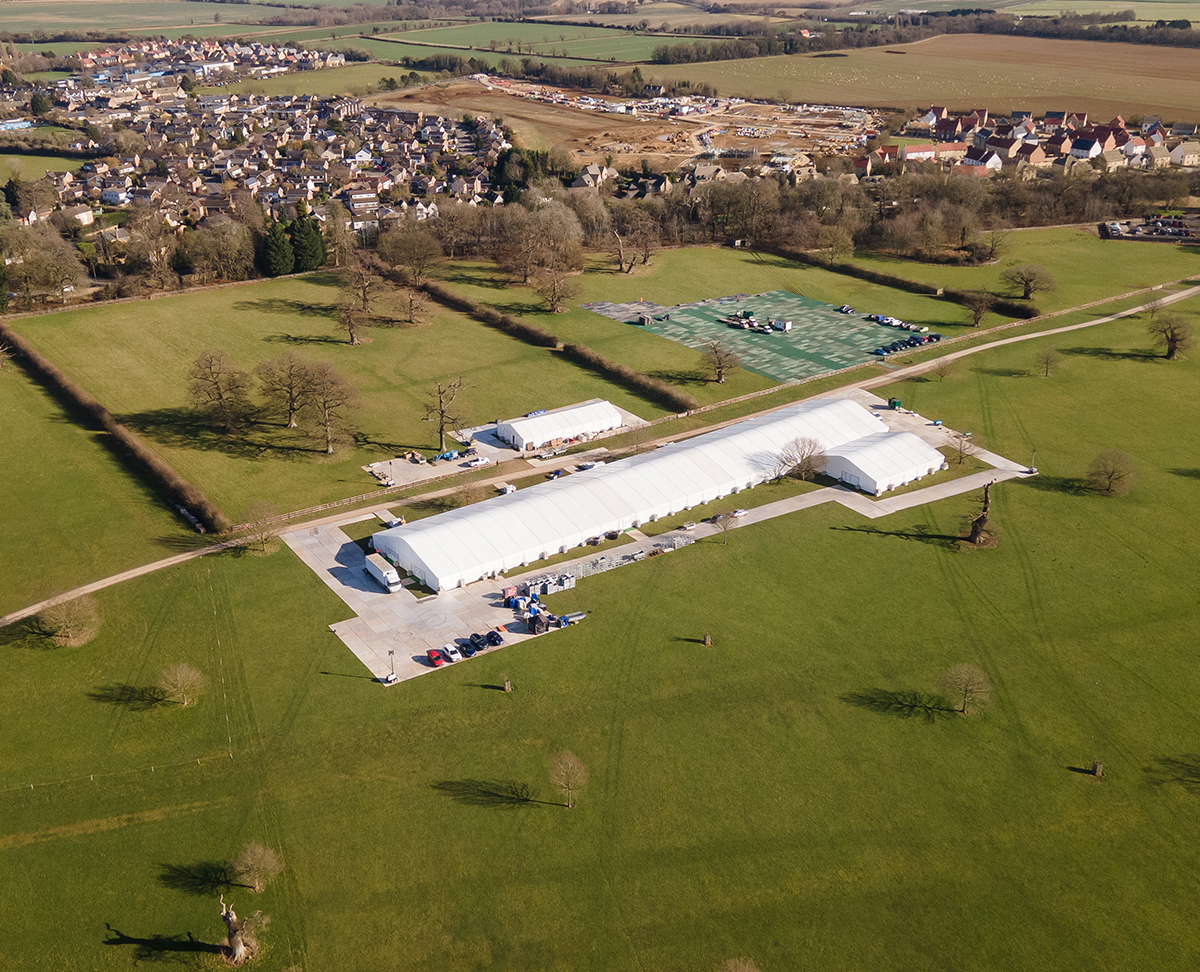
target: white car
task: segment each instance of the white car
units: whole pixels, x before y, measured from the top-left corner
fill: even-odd
[[[454,662],[463,661],[463,656],[458,647],[454,644],[445,644],[442,649],[442,653],[446,656],[449,661]]]
[[[730,515],[735,518],[739,518],[743,517],[747,515],[747,510],[739,508],[733,510]]]
[[[470,460],[467,465],[470,467],[475,468],[489,465],[492,461],[489,457],[480,456]]]

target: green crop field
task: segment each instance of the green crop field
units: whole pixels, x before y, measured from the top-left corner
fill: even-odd
[[[0,174],[6,182],[14,173],[21,180],[36,180],[44,177],[46,171],[77,171],[86,159],[57,156],[28,155],[20,154],[0,154]]]
[[[648,418],[663,414],[663,410],[556,356],[450,312],[431,307],[432,324],[418,329],[376,328],[370,332],[371,343],[351,348],[333,326],[335,289],[329,276],[320,276],[161,298],[140,304],[90,308],[18,321],[14,325],[48,356],[155,446],[182,474],[197,483],[234,518],[254,499],[267,499],[287,510],[364,493],[376,485],[360,466],[410,448],[430,449],[437,444],[435,427],[421,420],[425,394],[434,382],[464,375],[470,387],[459,404],[477,423],[601,396]],[[197,427],[187,406],[186,372],[199,353],[209,348],[222,349],[245,370],[287,350],[336,365],[363,394],[363,407],[353,416],[359,428],[355,444],[330,461],[323,456],[323,442],[289,435],[274,427],[264,427],[229,441]],[[664,342],[664,360],[697,363],[695,351],[682,356],[670,342]],[[711,401],[725,396],[713,387]]]
[[[43,31],[50,33],[63,30],[107,30],[116,32],[133,28],[162,28],[209,24],[219,17],[222,22],[257,23],[261,18],[279,15],[275,8],[251,3],[230,4],[163,0],[156,2],[141,0],[36,0],[32,2],[0,3],[0,31],[22,32]]]
[[[245,93],[251,90],[269,95],[288,94],[292,95],[305,94],[332,96],[339,95],[362,95],[374,90],[382,78],[395,75],[398,69],[385,64],[368,62],[348,65],[344,67],[313,71],[298,72],[265,79],[232,83],[220,88],[210,87],[197,90],[208,93]]]
[[[1012,457],[1037,446],[1040,478],[995,487],[996,549],[953,549],[968,496],[869,521],[832,503],[596,577],[550,600],[554,610],[590,610],[585,623],[385,690],[325,628],[348,611],[287,551],[264,558],[221,555],[102,592],[102,634],[87,648],[45,652],[23,630],[3,632],[0,697],[11,741],[0,755],[0,892],[9,920],[0,965],[33,969],[125,969],[145,960],[214,968],[211,947],[222,937],[211,867],[253,840],[279,850],[287,867],[266,892],[225,891],[240,916],[259,909],[272,918],[256,968],[375,970],[704,970],[743,955],[764,971],[882,969],[1065,970],[1122,969],[1193,969],[1190,878],[1199,866],[1195,697],[1200,687],[1192,649],[1200,634],[1200,605],[1183,591],[1200,554],[1196,463],[1187,411],[1200,364],[1146,356],[1143,323],[1131,319],[1056,338],[1065,363],[1050,379],[1029,377],[1033,344],[980,353],[954,380],[905,382],[881,392],[982,435]],[[935,691],[941,673],[962,661],[982,666],[995,686],[993,705],[981,715],[902,718],[904,691]],[[1091,496],[1076,482],[1093,454],[1115,446],[1135,457],[1141,479],[1130,497]],[[141,708],[160,669],[177,660],[200,667],[209,682],[197,705]],[[591,778],[570,812],[546,780],[549,759],[565,747],[585,761]],[[1098,758],[1107,770],[1102,782],[1082,772]],[[52,921],[69,900],[72,921]]]
[[[696,25],[707,27],[751,20],[776,23],[783,22],[783,18],[749,15],[736,10],[720,13],[710,13],[704,7],[672,2],[655,2],[651,1],[639,5],[630,13],[604,13],[590,12],[565,16],[556,13],[549,19],[560,20],[577,20],[617,27],[637,26],[644,20],[649,21],[652,28],[658,29],[665,23],[672,27]],[[667,35],[664,42],[671,42],[671,36]]]
[[[1033,264],[1045,268],[1056,279],[1057,291],[1036,294],[1030,302],[1044,311],[1054,311],[1181,278],[1197,273],[1197,251],[1191,247],[1166,246],[1128,241],[1106,241],[1091,233],[1070,229],[1038,229],[1009,233],[1005,251],[994,265],[979,267],[944,267],[907,260],[858,255],[853,262],[871,269],[951,289],[987,289],[1004,296],[1020,299],[1021,293],[1002,281],[1003,275],[1014,267]]]
[[[568,54],[580,57],[626,60],[648,60],[654,48],[664,43],[663,37],[655,35],[630,35],[628,31],[579,26],[549,25],[528,22],[524,23],[483,23],[422,30],[411,30],[391,34],[392,39],[474,47],[480,52],[492,52],[508,56],[521,56],[515,49],[515,44],[532,45],[535,54],[557,53],[565,50]]]
[[[671,66],[653,66],[654,79],[677,78],[714,85],[720,94],[821,103],[897,107],[943,104],[955,110],[983,106],[1003,115],[1017,107],[1040,114],[1049,109],[1084,110],[1109,118],[1118,113],[1154,113],[1173,120],[1200,120],[1200,62],[1189,49],[977,35],[943,35],[909,45],[838,52],[834,55],[801,55]],[[888,50],[906,51],[907,57],[890,54]]]
[[[176,552],[176,544],[188,542],[187,525],[146,489],[141,488],[105,445],[105,435],[84,429],[23,372],[10,364],[0,371],[0,422],[5,430],[5,456],[0,469],[0,577],[0,615],[65,590]]]

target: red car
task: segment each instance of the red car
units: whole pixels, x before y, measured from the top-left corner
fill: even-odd
[[[428,651],[427,656],[429,661],[433,667],[441,667],[446,663],[446,659],[439,649],[432,649]]]

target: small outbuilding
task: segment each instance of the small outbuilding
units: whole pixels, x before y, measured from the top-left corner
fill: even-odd
[[[912,432],[885,432],[861,437],[826,451],[826,475],[877,497],[886,491],[900,487],[946,467],[946,462],[943,454]]]
[[[624,426],[624,418],[612,404],[603,400],[595,399],[590,401],[557,409],[540,412],[498,423],[496,429],[496,437],[519,451],[525,452],[557,444],[586,435],[594,435]]]

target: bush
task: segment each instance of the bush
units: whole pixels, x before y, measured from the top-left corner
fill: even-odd
[[[557,336],[511,315],[502,313],[493,308],[480,304],[437,283],[427,281],[421,285],[423,290],[433,298],[444,305],[463,312],[480,322],[504,331],[519,339],[540,347],[557,348],[559,343]]]
[[[934,285],[911,280],[852,264],[841,262],[830,266],[827,261],[815,254],[780,246],[764,246],[763,249],[797,261],[872,282],[923,295],[938,296],[942,294],[942,289]]]
[[[1021,301],[997,298],[991,309],[994,313],[1019,319],[1030,319],[1042,315],[1040,309]],[[969,292],[957,290],[946,290],[942,296],[957,303],[965,304]]]
[[[203,492],[185,479],[151,449],[132,431],[117,421],[107,409],[6,324],[0,322],[0,339],[17,350],[26,364],[39,375],[44,383],[56,396],[107,432],[129,458],[176,503],[186,506],[215,531],[223,532],[231,527],[231,521]]]

